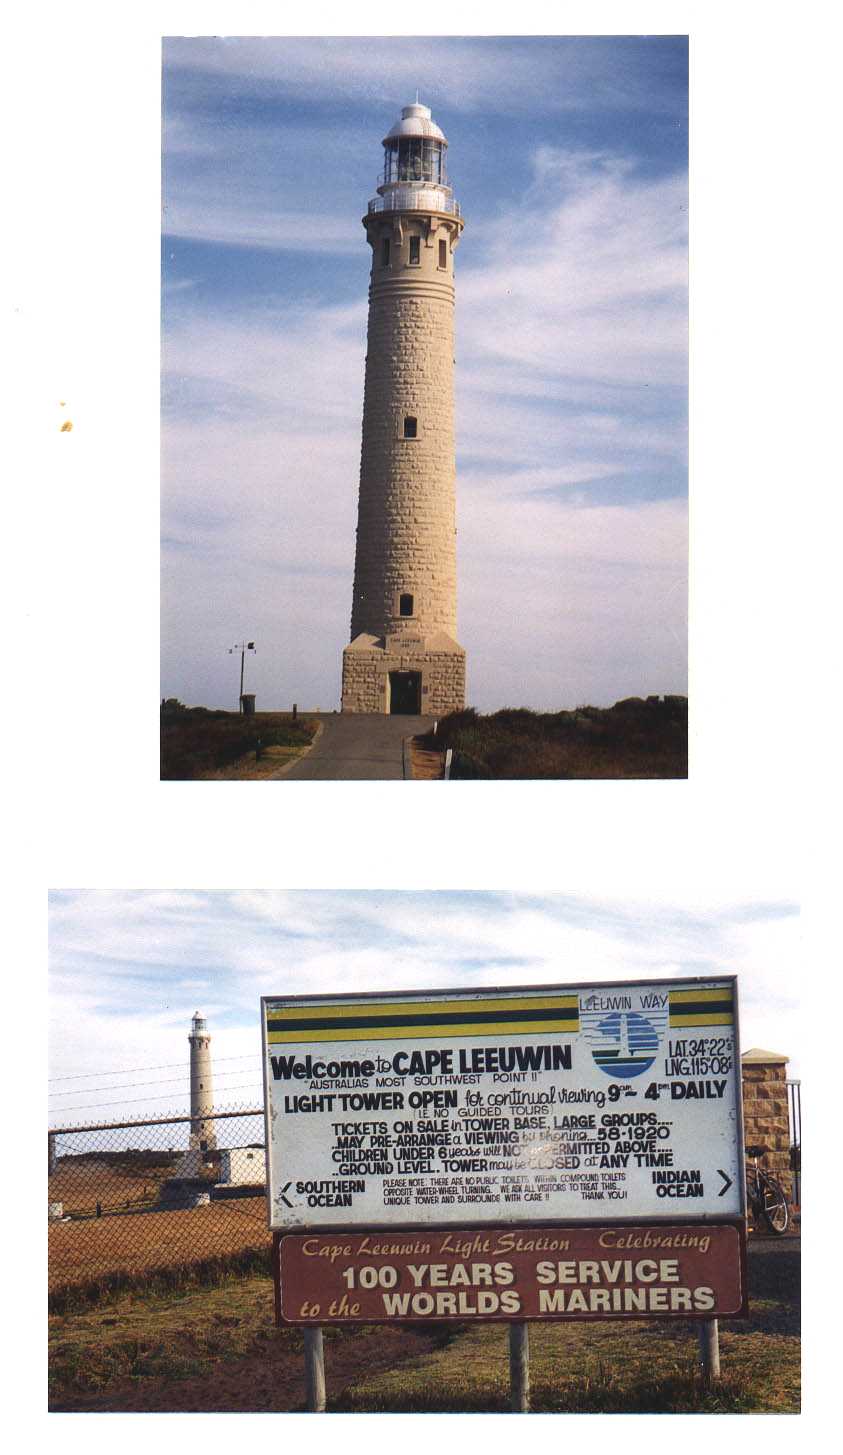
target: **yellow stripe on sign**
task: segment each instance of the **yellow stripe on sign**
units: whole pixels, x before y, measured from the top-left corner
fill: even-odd
[[[574,1013],[574,1018],[578,1018],[578,997],[574,995],[552,996],[489,998],[483,997],[436,1001],[423,1000],[402,1002],[350,1002],[339,1004],[307,1004],[266,1006],[267,1019],[280,1015],[286,1020],[323,1018],[338,1019],[352,1017],[412,1014],[429,1015],[451,1013],[462,1010],[496,1011],[539,1010],[566,1010]]]
[[[457,1023],[405,1026],[344,1026],[339,1022],[335,1028],[276,1030],[267,1033],[268,1044],[391,1040],[445,1038],[450,1036],[463,1037],[485,1037],[503,1035],[540,1035],[550,1033],[576,1033],[580,1027],[578,1021],[559,1019],[550,1016],[540,1021],[498,1021],[487,1023]]]
[[[669,990],[669,999],[671,1005],[689,1001],[696,1002],[711,1000],[732,1000],[732,986],[722,986],[717,988],[703,989]]]
[[[577,1033],[579,1026],[578,998],[575,994],[500,996],[422,1000],[294,1004],[268,1004],[266,1011],[268,1043],[422,1039],[475,1036]]]
[[[672,1028],[687,1026],[734,1025],[734,1017],[731,1012],[727,1013],[711,1012],[712,1013],[683,1015],[679,1014],[671,1014],[669,1023]]]

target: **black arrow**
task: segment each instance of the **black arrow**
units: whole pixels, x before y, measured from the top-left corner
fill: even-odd
[[[717,1196],[722,1197],[733,1184],[733,1180],[721,1169],[717,1169],[719,1174],[724,1180],[724,1185]]]
[[[292,1208],[293,1204],[289,1201],[285,1195],[288,1189],[292,1185],[290,1180],[283,1188],[279,1190],[278,1196],[278,1200],[284,1203],[288,1207]]]

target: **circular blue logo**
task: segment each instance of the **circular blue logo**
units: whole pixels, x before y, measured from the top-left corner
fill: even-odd
[[[634,1011],[610,1013],[594,1020],[588,1038],[592,1046],[592,1056],[597,1066],[609,1075],[626,1078],[641,1074],[652,1066],[658,1049],[659,1037],[657,1028],[644,1016]]]

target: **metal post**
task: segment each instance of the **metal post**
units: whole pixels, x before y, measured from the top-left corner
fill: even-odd
[[[307,1410],[311,1412],[324,1412],[326,1408],[326,1394],[323,1337],[321,1326],[311,1327],[304,1328],[304,1343]]]
[[[228,649],[228,655],[235,654],[239,650],[241,655],[240,692],[238,706],[238,710],[242,714],[244,710],[243,703],[244,675],[245,652],[248,650],[254,651],[256,650],[254,642],[245,642],[241,643],[236,643],[233,647]]]
[[[700,1322],[698,1332],[703,1384],[708,1387],[717,1382],[720,1376],[719,1331],[717,1318]]]
[[[52,1133],[48,1133],[48,1175],[54,1175],[57,1165],[55,1135]]]
[[[527,1322],[509,1324],[510,1403],[512,1412],[529,1412],[529,1339]]]

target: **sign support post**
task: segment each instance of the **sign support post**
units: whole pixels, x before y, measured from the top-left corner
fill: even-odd
[[[718,1381],[720,1376],[719,1334],[718,1319],[713,1319],[700,1322],[698,1333],[703,1381],[707,1388]]]
[[[304,1346],[307,1411],[312,1412],[326,1412],[326,1391],[323,1335],[321,1326],[311,1327],[304,1328]]]
[[[510,1404],[512,1412],[519,1413],[529,1412],[530,1406],[529,1393],[529,1339],[528,1324],[524,1322],[509,1324]]]

